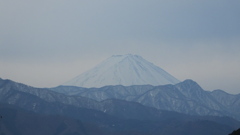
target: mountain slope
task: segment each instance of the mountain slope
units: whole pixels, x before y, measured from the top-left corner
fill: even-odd
[[[223,105],[227,110],[231,110],[234,114],[236,116],[239,118],[240,118],[240,94],[237,94],[235,95],[227,93],[221,90],[215,90],[211,92],[210,91],[211,96],[215,98],[216,100],[217,101]]]
[[[148,85],[146,84],[157,86],[157,85],[170,84],[175,84],[179,82],[179,80],[178,80],[162,69],[147,61],[140,56],[128,54],[129,55],[114,55],[101,63],[92,69],[63,84],[64,85],[74,86],[87,87],[101,87],[109,85],[122,85],[126,86],[137,85]]]
[[[76,119],[70,118],[63,116],[51,115],[47,115],[26,111],[22,109],[12,105],[0,104],[0,114],[4,117],[0,121],[0,134],[3,135],[52,135],[150,135],[148,134],[155,135],[163,134],[168,135],[203,135],[211,135],[215,133],[219,135],[225,135],[235,129],[237,129],[227,124],[222,124],[214,121],[202,120],[184,120],[171,119],[171,121],[166,120],[160,121],[124,120],[125,119],[119,120],[113,119],[110,127],[103,126],[101,122],[99,123],[87,123]],[[89,118],[94,115],[88,115]]]
[[[231,110],[226,110],[226,108],[214,99],[208,92],[203,90],[197,83],[191,80],[186,80],[182,82],[175,85],[170,85],[158,86],[150,90],[142,95],[138,97],[136,101],[142,104],[160,109],[175,111],[187,114],[200,115],[213,115],[222,116],[220,115],[233,116],[229,113],[230,111]]]
[[[69,134],[86,135],[90,135],[101,134],[102,131],[100,129],[97,125],[86,123],[84,123],[79,120],[74,119],[63,116],[51,115],[47,115],[36,113],[24,110],[18,107],[12,105],[2,104],[0,102],[0,113],[2,117],[0,120],[0,134],[3,135],[64,135]],[[93,134],[90,133],[92,132]]]

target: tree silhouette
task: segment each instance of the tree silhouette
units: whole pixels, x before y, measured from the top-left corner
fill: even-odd
[[[228,135],[240,135],[240,127],[239,129],[234,131],[230,134]]]

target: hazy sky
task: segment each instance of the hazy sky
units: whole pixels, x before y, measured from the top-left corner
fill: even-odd
[[[191,79],[197,82],[206,90],[222,89],[230,93],[240,93],[240,0],[216,0],[212,1],[206,0],[87,0],[43,0],[39,1],[27,0],[0,0],[0,77],[4,79],[10,79],[19,82],[38,87],[53,87],[61,84],[91,68],[112,55],[117,54],[135,54],[140,55],[147,60],[162,68],[180,80]]]

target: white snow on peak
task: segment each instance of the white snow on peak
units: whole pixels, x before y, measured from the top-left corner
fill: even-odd
[[[92,87],[97,87],[97,88],[109,85],[121,85],[125,86],[138,85],[151,85],[158,86],[156,85],[175,84],[181,82],[162,69],[158,67],[144,59],[140,56],[136,55],[128,54],[126,55],[114,55],[101,63],[92,69],[80,75],[62,85],[74,86],[85,87],[89,88]]]

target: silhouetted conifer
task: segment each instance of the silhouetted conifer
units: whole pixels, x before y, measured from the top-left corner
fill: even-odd
[[[240,135],[240,127],[239,129],[234,131],[230,134],[228,135]]]

